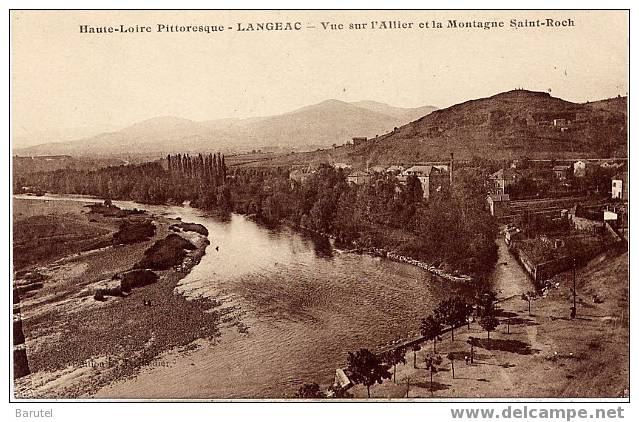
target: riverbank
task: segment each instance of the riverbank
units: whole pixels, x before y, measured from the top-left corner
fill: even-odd
[[[156,357],[168,350],[191,349],[196,339],[217,338],[219,317],[212,309],[214,304],[206,300],[188,300],[174,292],[175,285],[202,259],[209,242],[204,234],[180,229],[181,220],[145,213],[132,218],[150,219],[156,232],[146,240],[114,245],[111,240],[128,217],[100,214],[76,201],[31,199],[14,199],[14,232],[24,232],[36,222],[41,223],[31,237],[24,238],[25,248],[30,240],[44,244],[54,252],[50,254],[31,254],[20,262],[19,272],[14,275],[18,282],[29,275],[38,274],[42,287],[24,293],[20,299],[22,322],[30,374],[15,380],[15,397],[20,398],[68,398],[89,397],[102,386],[136,375],[142,368],[157,364]],[[173,234],[180,236],[194,246],[184,254],[180,264],[164,270],[154,270],[158,277],[157,282],[133,289],[125,294],[106,297],[104,301],[94,299],[95,291],[119,283],[118,274],[124,274],[142,260],[151,246]]]
[[[393,252],[381,247],[367,246],[361,246],[354,242],[346,242],[329,233],[320,232],[307,227],[299,227],[302,231],[325,237],[351,249],[342,249],[343,252],[349,253],[368,254],[372,256],[380,257],[394,261],[411,265],[418,267],[448,281],[469,283],[474,281],[472,276],[462,274],[458,271],[454,271],[453,273],[447,272],[430,263],[418,260],[412,257]],[[295,230],[299,229],[294,224],[285,223],[287,226]]]
[[[520,397],[561,398],[587,397],[612,398],[627,397],[629,385],[628,276],[628,254],[602,254],[577,272],[577,291],[580,298],[576,319],[570,320],[570,308],[572,277],[570,271],[553,277],[553,288],[532,303],[532,311],[528,314],[528,304],[520,299],[516,293],[526,291],[530,282],[521,269],[513,271],[511,260],[500,259],[499,266],[508,267],[509,276],[515,276],[516,289],[511,283],[507,292],[501,287],[502,294],[515,294],[499,303],[499,325],[488,340],[486,334],[477,323],[456,330],[454,341],[446,334],[433,354],[432,344],[424,342],[420,351],[416,352],[417,367],[413,367],[413,352],[409,351],[405,357],[407,364],[397,366],[396,382],[388,381],[371,387],[371,398],[487,398]],[[430,372],[426,367],[425,361],[434,354],[443,358],[430,384]],[[357,398],[366,398],[366,387],[359,385],[349,390]],[[475,338],[473,364],[466,364],[464,358],[471,354],[468,342],[471,337]],[[448,353],[454,358],[455,374],[453,379],[452,368]]]

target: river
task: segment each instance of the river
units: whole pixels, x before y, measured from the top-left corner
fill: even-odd
[[[288,228],[271,228],[260,225],[241,215],[232,215],[230,219],[224,220],[188,206],[154,206],[125,201],[113,201],[120,207],[145,209],[153,213],[182,218],[186,222],[200,223],[208,229],[211,243],[201,261],[177,286],[176,291],[190,297],[204,296],[219,301],[218,311],[222,311],[231,323],[239,321],[249,329],[246,333],[229,323],[215,342],[203,342],[199,349],[185,353],[168,353],[162,358],[169,364],[144,368],[136,378],[111,385],[100,391],[97,397],[130,398],[264,398],[291,397],[303,382],[317,382],[325,386],[333,381],[335,368],[345,365],[348,352],[364,347],[377,350],[398,341],[418,336],[420,318],[427,316],[440,301],[455,294],[464,294],[465,285],[441,279],[417,267],[371,256],[343,252],[333,247],[328,239],[298,233]],[[92,202],[96,200],[84,197],[45,196],[40,199],[71,199]]]

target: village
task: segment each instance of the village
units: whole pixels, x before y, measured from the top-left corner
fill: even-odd
[[[367,163],[363,169],[341,162],[331,163],[332,167],[344,172],[347,182],[352,185],[365,185],[378,178],[394,178],[404,187],[410,177],[415,177],[421,186],[424,202],[449,194],[454,181],[455,172],[476,171],[485,175],[486,209],[499,223],[504,240],[510,251],[537,286],[542,288],[551,276],[583,264],[599,254],[613,247],[628,247],[628,186],[626,158],[557,160],[533,160],[525,157],[508,161],[490,162],[479,165],[471,160],[456,160],[451,152],[449,161],[433,161],[407,164],[401,163],[386,165]],[[289,176],[290,180],[302,183],[316,172],[316,166],[310,165],[291,169]],[[548,120],[548,125],[562,131],[571,125],[573,121],[562,118]],[[369,141],[364,137],[354,137],[353,146]]]
[[[431,397],[440,389],[445,396],[471,396],[482,390],[481,385],[469,381],[479,375],[477,381],[490,382],[489,378],[509,377],[490,366],[506,367],[542,365],[538,360],[550,362],[545,369],[567,370],[563,360],[583,360],[588,351],[599,346],[590,337],[590,328],[586,329],[587,349],[559,355],[555,348],[570,336],[558,321],[579,320],[578,310],[599,307],[617,295],[593,282],[600,273],[603,281],[612,275],[628,248],[628,178],[626,158],[557,160],[533,160],[526,158],[490,163],[488,167],[478,167],[471,161],[455,161],[452,153],[449,160],[385,165],[367,163],[365,168],[357,168],[345,163],[332,163],[333,167],[344,172],[350,185],[365,185],[381,178],[393,178],[405,187],[410,177],[415,177],[421,185],[424,202],[436,200],[437,196],[449,194],[458,172],[478,171],[484,174],[486,195],[485,209],[500,224],[499,261],[494,273],[504,275],[497,284],[501,314],[511,316],[526,314],[533,319],[507,317],[506,336],[492,343],[476,339],[483,329],[467,320],[469,334],[460,340],[444,340],[441,347],[455,349],[447,355],[455,379],[454,360],[466,360],[467,372],[472,371],[472,376],[450,384],[450,374],[437,375],[438,381],[433,381],[433,374],[448,370],[441,356],[424,349],[425,337],[418,337],[389,348],[380,356],[399,354],[401,366],[393,366],[392,382],[381,382],[371,390],[353,382],[350,368],[338,368],[329,394],[351,394],[357,397]],[[533,392],[526,383],[515,383],[512,389],[499,382],[497,396],[525,394],[546,395],[553,389],[575,389],[569,384],[548,385],[540,382]],[[539,325],[533,320],[544,321],[546,336],[556,328],[558,334],[549,345],[533,340],[542,330],[521,327]],[[291,170],[290,179],[300,181],[314,173],[313,167]],[[490,355],[481,355],[486,362],[473,363],[473,348],[479,346],[491,351]],[[534,316],[530,310],[531,303],[539,298],[548,298],[541,309]],[[510,342],[524,345],[531,341],[534,348],[511,349]],[[570,306],[569,317],[558,317],[563,311],[564,302]],[[532,354],[550,354],[528,361],[523,357]],[[465,344],[470,344],[470,352],[463,350]],[[365,142],[364,138],[355,138],[353,142]],[[431,382],[416,381],[422,376]],[[441,332],[455,330],[454,325]],[[569,381],[573,376],[566,373],[565,378]],[[606,303],[605,308],[616,304]],[[526,291],[526,285],[534,286]]]

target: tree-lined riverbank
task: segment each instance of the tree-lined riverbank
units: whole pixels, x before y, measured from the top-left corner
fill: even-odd
[[[484,180],[485,174],[476,169],[458,169],[452,189],[442,189],[425,201],[420,182],[413,175],[402,184],[391,174],[374,174],[370,181],[362,185],[348,183],[345,172],[327,165],[307,170],[299,178],[291,168],[245,167],[226,168],[223,157],[216,155],[182,156],[178,155],[159,162],[106,168],[93,171],[63,170],[25,175],[16,179],[16,187],[29,186],[56,193],[93,195],[99,197],[155,204],[180,204],[186,201],[201,209],[240,213],[253,216],[263,222],[273,225],[285,223],[293,227],[302,227],[330,235],[346,243],[354,243],[357,248],[378,248],[425,263],[449,274],[456,272],[482,278],[492,270],[496,257],[495,239],[497,235],[497,225],[485,209]]]

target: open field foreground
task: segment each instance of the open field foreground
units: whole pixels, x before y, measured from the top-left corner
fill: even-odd
[[[629,368],[628,293],[628,254],[624,253],[616,256],[602,254],[576,273],[578,298],[583,302],[577,304],[577,316],[575,320],[570,319],[572,272],[561,273],[553,278],[553,286],[546,295],[532,302],[530,315],[527,303],[517,295],[501,302],[499,306],[500,324],[488,341],[486,332],[476,323],[455,330],[455,342],[448,332],[441,342],[437,342],[435,356],[439,355],[442,359],[430,384],[430,374],[425,362],[433,353],[432,342],[424,343],[416,355],[417,368],[413,367],[414,352],[410,351],[405,355],[406,363],[397,365],[396,382],[391,379],[371,387],[371,398],[398,398],[407,397],[414,398],[480,397],[485,398],[514,397],[544,398],[605,397],[628,397]],[[466,365],[465,356],[470,357],[469,337],[475,337],[474,362]],[[357,398],[367,398],[366,387],[359,385],[350,390]],[[455,378],[452,373],[449,352],[454,354]],[[599,303],[594,303],[595,294]]]

